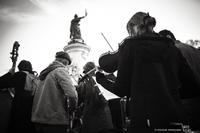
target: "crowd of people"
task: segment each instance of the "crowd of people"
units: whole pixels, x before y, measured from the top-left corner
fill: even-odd
[[[198,108],[200,104],[200,54],[199,50],[177,40],[170,30],[163,30],[157,33],[153,30],[156,25],[156,19],[147,13],[141,12],[136,12],[127,23],[127,29],[129,36],[123,40],[119,47],[116,62],[117,65],[116,70],[111,71],[117,71],[116,77],[113,73],[104,72],[104,66],[100,64],[100,68],[93,62],[87,62],[83,68],[83,76],[80,77],[78,85],[74,86],[69,73],[68,66],[72,62],[71,58],[67,52],[61,51],[57,52],[55,56],[55,60],[35,77],[36,82],[36,87],[32,87],[27,83],[28,75],[34,75],[32,65],[29,61],[23,60],[19,63],[18,67],[19,71],[12,74],[10,71],[4,75],[0,77],[0,89],[10,88],[14,88],[14,97],[12,101],[11,116],[7,132],[53,133],[140,133],[166,132],[167,129],[179,129],[184,132],[192,130],[200,131],[200,116]],[[117,110],[113,112],[113,108],[105,98],[99,87],[99,84],[121,98],[126,97],[125,111],[121,115],[127,116],[127,120],[123,121],[124,125],[118,128],[114,120],[121,119],[122,116],[116,116]]]

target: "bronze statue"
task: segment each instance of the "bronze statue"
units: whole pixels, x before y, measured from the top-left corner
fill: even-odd
[[[79,17],[77,16],[79,15],[75,14],[73,19],[71,20],[70,33],[70,39],[73,41],[77,41],[77,39],[80,40],[82,40],[83,43],[84,41],[81,36],[80,25],[79,23],[81,19],[85,18],[87,16],[87,12],[85,12],[85,16]]]

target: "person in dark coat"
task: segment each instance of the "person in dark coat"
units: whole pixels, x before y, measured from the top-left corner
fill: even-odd
[[[25,87],[26,77],[27,73],[35,74],[34,73],[32,70],[32,65],[29,61],[23,60],[19,63],[18,67],[19,71],[14,73],[14,75],[10,72],[13,70],[11,70],[7,73],[1,77],[0,84],[0,89],[7,88],[14,88],[14,98],[12,102],[11,113],[11,118],[9,126],[9,131],[7,131],[11,133],[16,132],[24,132],[33,133],[35,132],[33,124],[31,122],[32,103],[33,97],[33,93],[24,89]]]
[[[167,37],[173,40],[175,44],[175,45],[180,51],[183,57],[185,65],[184,64],[182,68],[183,70],[185,75],[182,75],[181,78],[181,84],[182,84],[180,92],[181,94],[181,98],[184,99],[198,97],[200,97],[200,54],[199,50],[194,47],[187,44],[183,43],[175,38],[174,34],[171,31],[167,30],[162,30],[158,33],[162,36]]]
[[[188,121],[187,116],[180,100],[179,94],[178,90],[180,86],[179,72],[182,62],[181,56],[179,50],[174,46],[174,42],[172,40],[165,37],[161,37],[159,34],[155,33],[153,29],[156,24],[156,20],[147,13],[141,12],[136,12],[132,17],[127,24],[127,28],[129,35],[123,42],[119,47],[118,51],[119,53],[117,74],[117,78],[115,83],[109,82],[102,73],[97,73],[96,78],[97,82],[115,94],[121,97],[127,96],[130,100],[129,110],[131,123],[128,128],[128,133],[139,132],[144,133],[155,132],[159,129],[167,129],[175,123],[187,124]]]
[[[84,79],[80,80],[79,84],[77,88],[79,103],[79,104],[83,103],[83,107],[82,118],[83,122],[80,133],[109,133],[112,131],[113,127],[111,114],[109,106],[107,101],[101,92],[96,82],[93,78],[95,75],[95,64],[93,62],[89,62],[83,67],[85,75]],[[90,71],[93,70],[94,70],[94,71]]]
[[[175,42],[175,46],[179,49],[181,53],[184,58],[183,59],[184,65],[182,65],[181,70],[182,68],[182,72],[180,75],[181,84],[180,91],[180,96],[184,106],[186,109],[192,120],[191,127],[195,130],[200,130],[200,113],[199,115],[200,109],[199,110],[200,102],[200,53],[198,49],[187,44],[180,42],[182,41],[177,40],[173,33],[171,31],[164,29],[166,30],[162,30],[158,33],[162,36],[167,37],[171,39]]]
[[[13,98],[10,94],[9,90],[6,88],[1,90],[0,91],[0,109],[1,107],[0,112],[0,133],[7,133],[9,122],[10,121],[11,107]],[[2,83],[1,80],[1,76],[0,79],[0,83]]]

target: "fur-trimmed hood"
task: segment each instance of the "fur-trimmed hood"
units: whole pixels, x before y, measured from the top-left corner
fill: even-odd
[[[57,61],[52,62],[47,68],[46,68],[42,71],[41,72],[39,76],[40,81],[41,80],[44,80],[48,74],[49,73],[59,67],[64,67],[66,66],[61,63],[62,62]]]

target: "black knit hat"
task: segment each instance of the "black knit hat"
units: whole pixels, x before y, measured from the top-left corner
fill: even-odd
[[[165,30],[161,30],[159,33],[160,35],[166,37],[171,38],[174,42],[176,39],[173,33],[169,30],[163,29]]]
[[[58,51],[60,52],[57,52],[55,56],[56,58],[60,58],[67,59],[69,62],[69,66],[71,63],[71,59],[68,53],[67,53],[63,51]]]
[[[87,73],[88,72],[94,68],[95,68],[95,63],[93,62],[88,62],[84,65],[83,69],[84,69],[83,73]]]
[[[22,62],[21,60],[18,66],[19,71],[25,71],[32,72],[32,64],[30,62],[26,60],[22,60]]]

